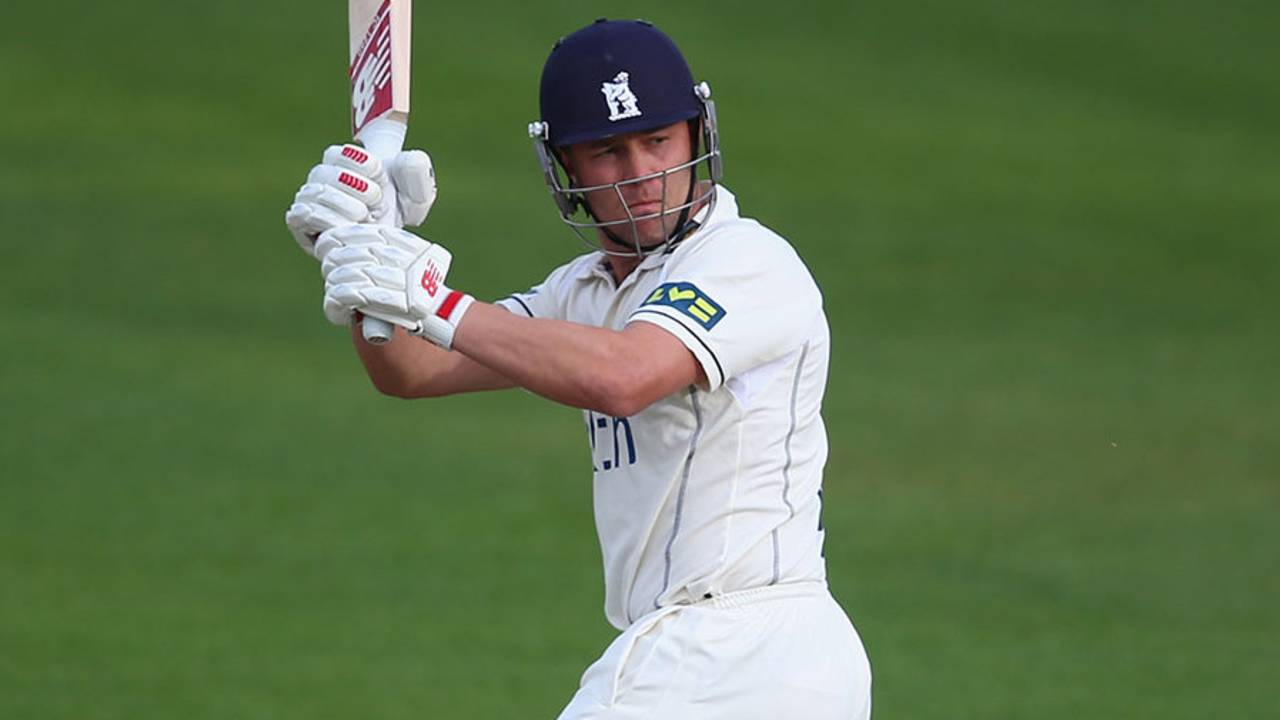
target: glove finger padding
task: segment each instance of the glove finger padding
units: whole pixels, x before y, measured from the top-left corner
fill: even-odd
[[[325,236],[323,234],[317,244],[317,252],[324,252],[321,268],[322,275],[327,279],[337,272],[352,269],[362,269],[378,266],[379,261],[370,248],[364,247],[343,247],[326,250],[323,246]]]
[[[301,248],[314,257],[318,257],[315,248],[317,236],[330,229],[369,220],[369,209],[361,202],[341,191],[320,183],[308,183],[301,188],[295,197],[295,201],[286,212],[285,221],[288,228]]]
[[[406,289],[406,273],[398,267],[389,267],[375,266],[363,270],[364,274],[373,285],[379,288],[393,290],[403,293]]]
[[[397,200],[402,218],[406,225],[419,225],[426,219],[437,197],[437,187],[433,164],[429,155],[422,150],[410,150],[398,154],[390,164],[389,171],[397,192]]]
[[[378,266],[371,264],[356,266],[347,266],[336,268],[325,277],[325,284],[326,290],[332,287],[340,285],[347,285],[355,287],[361,287],[372,284],[368,272]]]
[[[299,204],[317,205],[330,209],[344,217],[347,221],[343,225],[365,222],[370,217],[370,209],[366,204],[347,192],[323,183],[305,183],[295,196],[294,203]]]
[[[340,327],[349,327],[352,323],[354,313],[357,307],[361,306],[364,300],[355,289],[347,285],[326,286],[323,304],[323,311],[329,322]]]
[[[450,347],[453,331],[470,302],[470,297],[451,291],[444,283],[453,258],[447,250],[404,230],[378,225],[357,225],[332,230],[321,235],[316,248],[323,258],[322,267],[326,283],[325,302],[326,317],[336,324],[348,324],[353,310],[394,323],[443,347]]]
[[[401,152],[385,163],[359,145],[330,145],[323,153],[322,162],[309,171],[306,183],[300,188],[285,215],[286,225],[300,248],[309,255],[322,259],[317,236],[329,230],[357,223],[377,223],[397,227],[406,222],[417,226],[425,219],[435,201],[436,185],[430,156],[419,150]]]
[[[384,204],[384,193],[381,185],[368,177],[354,171],[327,164],[322,164],[314,167],[308,175],[307,183],[324,185],[345,193],[367,207],[372,215]]]
[[[421,254],[431,248],[432,244],[410,232],[385,226],[365,224],[335,228],[324,233],[316,241],[316,255],[323,261],[327,261],[332,253],[340,253],[333,263],[348,263],[362,257],[378,258],[379,264],[406,267]],[[355,250],[363,250],[367,255],[352,254]]]
[[[365,313],[400,325],[408,329],[415,329],[420,325],[417,321],[407,316],[410,309],[406,294],[402,291],[398,291],[376,287],[368,287],[360,290],[365,300],[363,307]]]
[[[287,226],[300,248],[313,257],[319,257],[316,251],[315,243],[318,235],[333,227],[349,223],[349,219],[332,209],[320,205],[304,203],[294,203],[285,214],[285,221]]]
[[[416,331],[421,324],[409,317],[408,298],[403,288],[403,273],[391,268],[374,268],[369,269],[342,268],[327,280],[324,301],[324,311],[327,319],[337,326],[350,326],[355,311],[393,323],[411,331]],[[371,275],[380,280],[397,271],[400,277],[398,283],[402,287],[379,287]],[[396,285],[398,281],[392,280],[389,284]]]
[[[328,146],[323,155],[323,164],[348,169],[381,185],[386,184],[387,178],[382,161],[362,147],[352,144]]]
[[[339,284],[327,286],[324,301],[324,312],[328,320],[335,325],[349,327],[356,312],[392,323],[412,332],[417,332],[420,328],[420,323],[407,317],[408,308],[404,292],[362,285]]]
[[[381,262],[375,248],[366,246],[356,246],[354,247],[340,247],[327,252],[322,263],[322,273],[326,275],[339,268],[358,267],[363,268],[380,266]]]
[[[343,170],[379,188],[379,193],[376,199],[367,203],[370,209],[370,221],[397,226],[403,224],[401,218],[402,214],[398,206],[398,195],[382,161],[360,146],[350,144],[329,146],[323,156],[324,165]]]

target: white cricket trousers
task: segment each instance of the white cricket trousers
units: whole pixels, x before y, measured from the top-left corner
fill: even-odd
[[[558,720],[869,720],[871,708],[871,670],[863,645],[848,617],[830,594],[825,583],[815,582],[772,586],[728,594],[693,604],[664,607],[640,618],[615,639],[583,676],[580,687]]]

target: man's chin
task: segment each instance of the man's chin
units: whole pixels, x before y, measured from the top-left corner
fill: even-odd
[[[664,228],[659,220],[638,222],[635,227],[639,232],[633,232],[633,228],[629,225],[615,226],[614,233],[618,238],[622,239],[628,249],[633,249],[637,244],[644,249],[662,245],[667,239],[674,228]]]

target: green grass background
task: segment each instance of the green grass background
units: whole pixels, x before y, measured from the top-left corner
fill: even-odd
[[[425,231],[456,253],[451,283],[489,299],[529,285],[580,248],[555,217],[523,130],[536,114],[536,79],[553,39],[600,15],[648,17],[672,33],[719,100],[727,178],[746,210],[792,239],[821,282],[834,335],[826,414],[832,447],[826,482],[827,555],[833,589],[860,628],[874,664],[877,718],[1264,718],[1274,713],[1280,595],[1280,82],[1280,5],[1259,0],[750,2],[418,3],[411,142],[434,153],[442,193]],[[4,254],[0,328],[0,718],[265,718],[554,717],[613,631],[605,624],[584,435],[578,413],[518,392],[403,403],[376,395],[343,336],[321,317],[319,272],[285,233],[281,213],[323,147],[346,136],[344,3],[134,1],[125,3],[8,3],[0,13],[0,224]]]

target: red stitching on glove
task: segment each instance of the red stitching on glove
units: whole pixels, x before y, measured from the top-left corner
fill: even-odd
[[[369,160],[369,156],[358,148],[348,146],[344,146],[341,153],[345,157],[351,159],[360,164],[364,164]]]
[[[348,173],[344,172],[339,175],[339,183],[346,185],[362,193],[368,191],[368,183]]]

